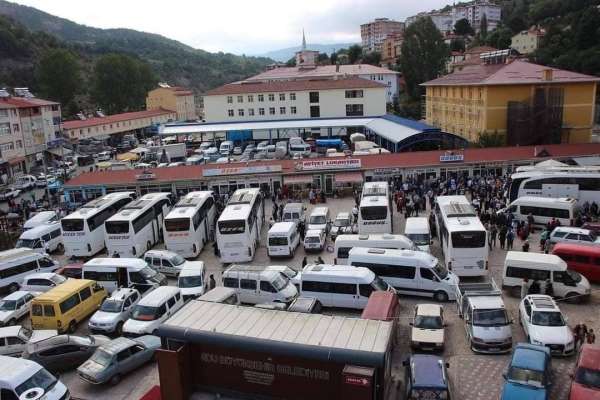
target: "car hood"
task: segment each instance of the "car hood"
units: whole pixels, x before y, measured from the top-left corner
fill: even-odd
[[[14,311],[0,311],[0,322],[4,323],[8,322],[6,321],[11,318],[11,316],[16,312]]]
[[[411,334],[411,340],[415,342],[440,343],[444,342],[444,329],[424,329],[413,327]]]
[[[151,321],[141,321],[130,319],[128,319],[125,323],[123,327],[123,331],[135,334],[142,334],[153,330],[155,326],[157,326],[161,323],[157,320]]]
[[[291,282],[281,291],[282,296],[286,299],[289,299],[297,296],[298,295],[298,291],[295,285]]]
[[[98,347],[108,343],[112,340],[108,337],[103,335],[90,335],[93,337],[94,341],[94,347]]]
[[[96,377],[105,371],[106,367],[90,359],[81,364],[77,369],[78,372],[92,377]]]
[[[521,400],[525,399],[530,400],[547,400],[547,390],[543,388],[539,388],[523,385],[516,383],[508,382],[504,384],[502,393],[501,400]]]
[[[595,389],[588,387],[582,385],[575,382],[574,381],[571,385],[570,395],[569,400],[600,400],[600,389]]]
[[[472,328],[474,337],[482,339],[488,341],[503,341],[512,336],[512,333],[510,325],[494,326],[481,326],[473,325]]]
[[[537,341],[541,342],[545,344],[566,344],[573,340],[573,336],[568,326],[556,327],[539,326],[535,325],[531,325],[530,330],[530,338]]]
[[[204,264],[203,262],[199,261],[187,261],[180,267],[177,268],[182,269],[184,265],[187,266],[188,266],[194,269],[199,269],[203,268]]]
[[[420,251],[428,253],[431,253],[429,245],[417,245],[417,247]]]
[[[35,343],[43,340],[58,335],[58,332],[55,330],[32,330],[32,335],[29,341],[31,343]]]
[[[107,323],[114,323],[118,320],[119,314],[120,313],[113,313],[101,311],[98,311],[91,317],[89,322],[94,323],[106,324]]]
[[[140,343],[149,349],[155,350],[161,347],[161,341],[160,337],[153,335],[145,335],[134,339],[136,342]]]

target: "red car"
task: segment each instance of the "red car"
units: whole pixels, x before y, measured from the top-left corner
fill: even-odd
[[[64,276],[68,278],[72,278],[81,279],[82,277],[82,268],[83,264],[75,263],[77,264],[68,264],[62,267],[57,270],[56,271],[57,274]]]
[[[577,361],[572,379],[570,390],[569,400],[600,400],[600,347],[593,345],[585,344],[581,350]]]

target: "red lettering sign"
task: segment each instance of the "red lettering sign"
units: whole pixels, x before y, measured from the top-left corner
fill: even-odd
[[[358,376],[346,375],[345,378],[345,383],[347,384],[359,386],[368,387],[371,385],[370,379],[363,377]]]

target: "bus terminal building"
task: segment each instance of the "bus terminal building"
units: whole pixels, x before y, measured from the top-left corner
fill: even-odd
[[[180,196],[190,191],[211,190],[220,194],[229,193],[241,188],[258,187],[268,192],[286,187],[298,197],[305,197],[311,187],[331,195],[336,191],[343,192],[370,181],[387,181],[395,179],[423,179],[467,176],[471,177],[493,175],[498,176],[512,173],[518,166],[531,165],[550,159],[571,163],[589,160],[598,165],[599,143],[573,144],[451,150],[420,151],[360,156],[311,158],[296,160],[266,160],[223,164],[213,163],[200,165],[154,168],[146,170],[134,169],[86,172],[66,182],[64,186],[65,200],[70,203],[82,203],[111,192],[124,191],[133,191],[140,195],[151,192],[171,192]]]

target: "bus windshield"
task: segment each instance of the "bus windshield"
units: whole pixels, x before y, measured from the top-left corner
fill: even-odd
[[[109,234],[125,234],[129,233],[129,221],[107,221],[105,224],[106,232]]]
[[[218,224],[220,233],[225,235],[228,234],[240,234],[245,232],[245,220],[227,220],[225,221],[219,221]]]
[[[61,221],[61,226],[63,231],[69,232],[74,231],[83,231],[84,229],[84,220],[82,219],[72,219],[70,218],[66,219],[64,217]]]
[[[457,248],[480,248],[486,246],[486,235],[485,231],[464,231],[460,232],[452,232],[452,247]]]
[[[383,220],[387,218],[387,213],[388,211],[386,206],[370,206],[368,207],[361,207],[360,212],[361,212],[361,216],[363,220]]]
[[[170,219],[165,219],[165,227],[166,231],[171,232],[173,232],[188,231],[190,226],[190,219],[188,218],[168,218]]]

